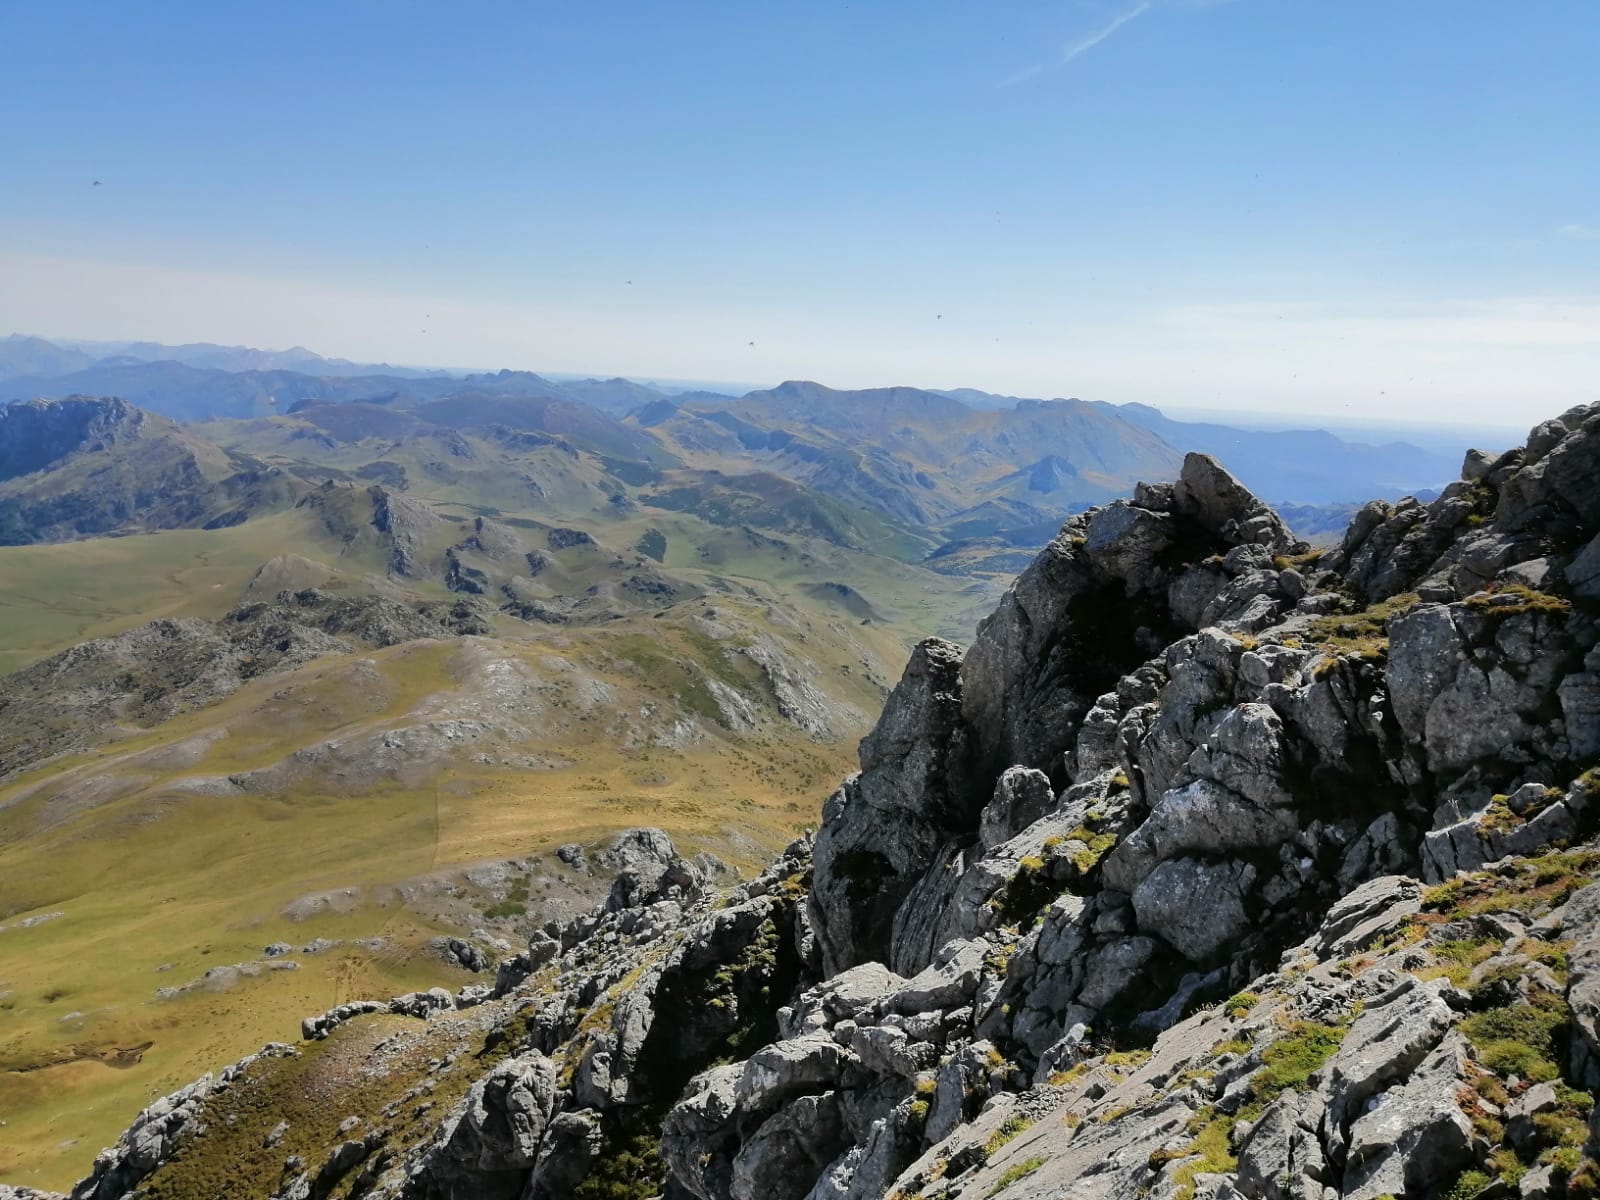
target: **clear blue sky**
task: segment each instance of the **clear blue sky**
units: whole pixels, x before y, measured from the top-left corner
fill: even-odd
[[[1595,0],[1327,0],[758,3],[54,3],[6,5],[0,103],[0,327],[60,336],[292,344],[359,359],[762,381],[801,375],[849,386],[897,382],[1192,406],[1521,420],[1600,396],[1600,10]]]

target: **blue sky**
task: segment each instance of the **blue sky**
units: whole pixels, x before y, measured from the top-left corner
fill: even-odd
[[[760,381],[809,376],[842,386],[901,383],[1218,408],[1525,423],[1600,394],[1600,5],[1587,1],[1386,0],[753,3],[14,4],[0,15],[9,51],[0,97],[0,326],[48,335],[309,345],[326,353],[373,360]]]

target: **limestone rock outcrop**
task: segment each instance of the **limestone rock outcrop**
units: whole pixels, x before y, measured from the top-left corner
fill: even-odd
[[[1343,1200],[1592,1196],[1600,1186],[1593,1090],[1600,1085],[1600,726],[1595,550],[1600,522],[1600,405],[1540,425],[1516,451],[1468,456],[1461,479],[1432,503],[1368,504],[1336,550],[1314,555],[1213,459],[1191,454],[1178,480],[1074,517],[1022,575],[967,651],[937,639],[919,646],[812,841],[796,842],[761,876],[724,892],[651,830],[627,839],[608,902],[500,965],[494,990],[463,994],[380,1038],[373,1024],[410,1008],[350,1013],[306,1033],[373,1064],[412,1063],[416,1082],[378,1111],[371,1144],[332,1134],[285,1179],[391,1198],[623,1196],[743,1200],[997,1197]],[[107,1200],[196,1169],[229,1121],[266,1121],[205,1087],[154,1106],[77,1195]]]

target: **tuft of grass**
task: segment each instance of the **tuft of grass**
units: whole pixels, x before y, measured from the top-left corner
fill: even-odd
[[[1238,1160],[1232,1149],[1232,1135],[1237,1118],[1218,1114],[1214,1109],[1208,1108],[1198,1113],[1190,1122],[1188,1130],[1194,1137],[1186,1146],[1177,1149],[1158,1151],[1150,1156],[1149,1165],[1152,1170],[1158,1170],[1168,1162],[1184,1162],[1173,1175],[1174,1200],[1193,1200],[1196,1193],[1196,1182],[1199,1175],[1229,1172],[1237,1169]]]
[[[1479,1169],[1469,1169],[1462,1172],[1442,1195],[1442,1200],[1472,1200],[1494,1181],[1489,1175]]]
[[[1098,864],[1101,859],[1114,848],[1118,840],[1116,834],[1109,832],[1096,832],[1081,824],[1067,835],[1067,840],[1083,843],[1084,849],[1073,854],[1071,858],[1072,865],[1080,875],[1088,875]]]
[[[1031,1175],[1043,1166],[1047,1160],[1044,1156],[1037,1156],[1028,1159],[1007,1169],[1000,1177],[996,1184],[986,1193],[986,1200],[995,1196],[1011,1185]]]
[[[1587,849],[1570,851],[1559,850],[1514,862],[1504,874],[1498,869],[1457,877],[1424,891],[1423,911],[1450,920],[1515,910],[1538,916],[1564,903],[1574,892],[1589,884],[1600,870],[1600,851]]]
[[[1319,679],[1335,670],[1340,660],[1379,662],[1386,659],[1389,647],[1388,626],[1391,620],[1415,607],[1421,601],[1417,593],[1402,593],[1358,612],[1330,614],[1312,619],[1307,628],[1305,642],[1323,649],[1327,655],[1312,672]]]
[[[1490,805],[1482,821],[1483,828],[1504,833],[1519,827],[1551,805],[1563,798],[1563,791],[1555,788],[1547,788],[1537,803],[1529,810],[1523,813],[1516,813],[1509,807],[1509,797],[1503,794],[1495,794],[1491,799]]]
[[[1347,1026],[1298,1021],[1289,1027],[1287,1035],[1269,1044],[1262,1053],[1263,1067],[1252,1080],[1253,1100],[1263,1105],[1285,1090],[1304,1090],[1311,1078],[1341,1046]]]
[[[1497,940],[1489,938],[1464,938],[1448,940],[1428,948],[1441,963],[1437,971],[1423,971],[1422,976],[1430,978],[1442,975],[1457,987],[1465,988],[1474,968],[1494,954],[1499,945]]]
[[[1147,1049],[1133,1049],[1125,1051],[1114,1051],[1106,1055],[1104,1060],[1106,1065],[1119,1069],[1134,1069],[1149,1061],[1153,1053]]]
[[[1010,1115],[995,1132],[991,1134],[984,1144],[985,1156],[993,1156],[998,1150],[1035,1124],[1035,1118],[1019,1113]]]
[[[1473,1014],[1462,1023],[1461,1029],[1475,1049],[1478,1061],[1501,1075],[1513,1075],[1535,1082],[1557,1079],[1560,1073],[1557,1057],[1556,1035],[1568,1020],[1565,1005],[1559,996],[1540,994],[1534,1003],[1518,1003]]]
[[[1047,1082],[1053,1086],[1063,1086],[1071,1083],[1083,1077],[1091,1068],[1091,1062],[1085,1061],[1077,1064],[1070,1068],[1052,1073],[1048,1078]]]
[[[1261,995],[1252,992],[1245,991],[1236,994],[1228,999],[1222,1007],[1226,1015],[1234,1019],[1241,1019],[1249,1013],[1261,1000]]]
[[[1571,612],[1571,602],[1565,599],[1530,587],[1524,584],[1517,583],[1502,586],[1492,585],[1465,599],[1464,603],[1469,609],[1496,620],[1529,612],[1553,615],[1565,615]]]

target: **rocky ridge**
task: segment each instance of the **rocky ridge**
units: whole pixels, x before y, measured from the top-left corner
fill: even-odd
[[[230,453],[168,419],[140,409],[118,398],[73,395],[57,400],[36,400],[0,405],[0,547],[182,528],[217,529],[239,524],[253,516],[290,506],[306,485],[287,472],[244,455]]]
[[[5,677],[0,703],[0,779],[63,749],[82,748],[103,736],[109,724],[148,727],[229,696],[252,678],[290,669],[327,654],[388,646],[413,639],[489,633],[487,614],[468,600],[410,605],[378,595],[342,596],[313,589],[302,589],[242,605],[214,622],[201,618],[163,618],[118,635],[86,641]]]
[[[1600,1185],[1591,1115],[1600,1072],[1600,852],[1594,845],[1600,751],[1600,405],[1539,425],[1524,446],[1497,457],[1469,453],[1461,479],[1429,504],[1367,505],[1334,551],[1315,556],[1213,459],[1191,454],[1177,481],[1074,517],[1022,575],[967,650],[936,640],[919,647],[813,841],[796,842],[758,878],[723,893],[658,835],[639,833],[606,904],[500,964],[496,984],[313,1018],[302,1047],[270,1051],[152,1105],[73,1193],[77,1200],[208,1195],[430,1197],[694,1196],[706,1200],[972,1197],[1465,1198],[1588,1196]]]

